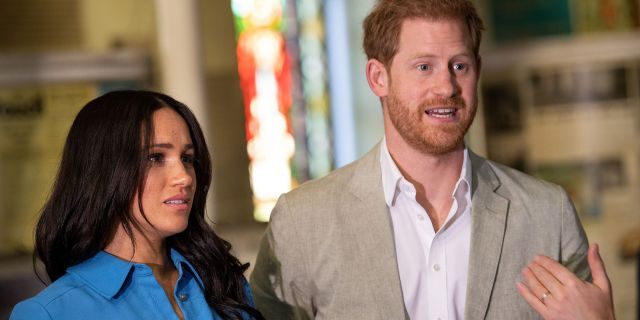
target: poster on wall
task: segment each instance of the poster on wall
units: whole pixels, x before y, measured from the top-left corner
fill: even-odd
[[[0,54],[0,258],[30,253],[33,249],[34,224],[49,194],[55,178],[67,133],[77,113],[87,102],[101,94],[118,89],[130,89],[143,88],[150,82],[148,56],[144,51],[121,50],[116,52],[91,53],[64,52],[40,54]]]
[[[7,256],[22,252],[29,252],[33,244],[33,225],[44,203],[52,185],[68,130],[79,109],[97,94],[97,85],[89,83],[59,84],[37,86],[27,86],[0,88],[0,153],[0,256]]]

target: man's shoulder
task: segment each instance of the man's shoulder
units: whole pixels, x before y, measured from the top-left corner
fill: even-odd
[[[315,179],[307,181],[286,194],[290,195],[306,193],[320,189],[329,189],[334,188],[337,186],[342,186],[350,181],[354,176],[359,160],[342,167],[334,170],[325,176]]]
[[[324,177],[308,181],[302,184],[296,188],[281,196],[280,201],[286,201],[288,206],[292,206],[297,208],[301,206],[310,208],[318,204],[323,204],[327,206],[336,201],[341,193],[348,192],[349,186],[352,182],[358,165],[358,161],[355,162],[333,171]]]
[[[504,179],[513,181],[517,181],[524,184],[530,184],[538,186],[543,188],[547,188],[551,186],[555,186],[555,184],[549,182],[541,179],[530,174],[494,161],[488,160],[487,161],[492,167],[498,176]]]
[[[481,164],[477,170],[481,171],[490,170],[495,176],[499,182],[499,189],[510,194],[521,194],[532,198],[547,197],[551,196],[555,197],[564,192],[560,186],[551,182],[543,180],[521,171],[493,161],[477,156],[480,160]],[[477,175],[483,177],[482,172]]]
[[[369,153],[357,160],[343,167],[336,169],[324,177],[306,182],[280,197],[271,217],[271,221],[277,220],[300,219],[310,222],[314,220],[317,215],[329,220],[329,216],[340,215],[344,207],[363,200],[369,201],[373,194],[371,190],[381,189],[380,167],[379,162],[379,148],[374,148]]]
[[[284,195],[289,199],[294,199],[311,197],[315,199],[320,198],[332,197],[336,193],[343,193],[348,191],[371,179],[375,180],[379,173],[379,158],[377,154],[380,148],[374,147],[369,153],[349,164],[334,170],[327,175],[323,177],[305,182],[293,190]]]

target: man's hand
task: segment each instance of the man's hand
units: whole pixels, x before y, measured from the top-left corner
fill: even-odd
[[[546,320],[557,319],[615,319],[612,300],[611,286],[602,260],[599,254],[597,244],[591,244],[588,251],[588,261],[593,279],[593,283],[586,282],[578,278],[570,271],[559,263],[545,256],[538,256],[526,267],[522,271],[526,284],[518,282],[517,286],[520,293],[532,308]]]

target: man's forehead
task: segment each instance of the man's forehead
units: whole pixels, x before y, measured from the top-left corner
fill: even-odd
[[[448,24],[450,23],[457,26],[468,35],[469,31],[465,23],[461,18],[453,17],[431,17],[416,16],[412,17],[408,17],[403,19],[400,24],[400,32],[401,34],[407,24],[414,24],[418,23],[423,25],[428,24],[434,25],[437,24]]]
[[[421,39],[435,40],[437,42],[443,42],[456,41],[457,38],[463,41],[468,49],[472,50],[473,45],[469,30],[466,25],[461,20],[452,18],[451,19],[407,18],[402,21],[399,35],[398,36],[398,44],[397,49],[401,49],[402,45],[412,45],[419,44]],[[437,33],[431,32],[435,29],[439,30]]]

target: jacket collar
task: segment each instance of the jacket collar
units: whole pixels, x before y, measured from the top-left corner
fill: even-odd
[[[392,224],[388,209],[385,200],[381,177],[380,154],[380,144],[378,144],[359,160],[352,164],[354,166],[347,189],[352,197],[358,200],[349,204],[349,213],[351,217],[349,221],[351,231],[359,236],[354,238],[359,248],[358,252],[363,253],[369,271],[363,276],[369,288],[386,288],[382,290],[372,290],[377,313],[381,319],[397,319],[399,314],[405,314],[405,319],[409,319],[404,306],[396,257]],[[367,223],[359,223],[364,220]]]
[[[469,260],[468,281],[466,296],[465,319],[484,319],[487,313],[501,257],[506,229],[509,204],[510,200],[499,193],[501,183],[490,162],[470,152],[473,170],[472,189],[473,198],[472,203],[472,222],[470,255]]]
[[[104,251],[100,251],[94,256],[82,262],[67,269],[67,273],[71,274],[106,298],[111,299],[116,297],[120,291],[125,290],[130,283],[130,278],[133,273],[147,274],[151,273],[151,269],[144,264],[124,260],[117,257]],[[202,281],[195,269],[176,249],[170,249],[170,256],[179,273],[180,279],[185,271],[193,275],[200,286],[204,288]]]

